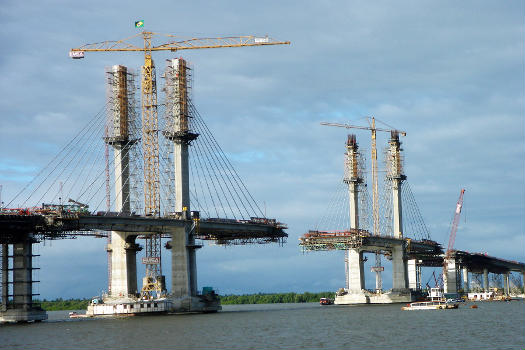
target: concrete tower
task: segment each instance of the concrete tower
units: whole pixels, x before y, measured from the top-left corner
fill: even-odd
[[[192,222],[190,218],[189,173],[188,149],[191,142],[197,138],[198,134],[191,132],[189,122],[190,118],[188,89],[190,80],[189,75],[190,70],[183,58],[168,60],[165,74],[166,110],[166,128],[163,133],[165,137],[173,143],[174,163],[174,182],[175,197],[174,212],[178,213],[184,219],[188,219],[188,224],[183,228],[177,228],[172,231],[172,295],[176,304],[179,299],[183,307],[191,308],[191,297],[197,296],[197,272],[196,268],[195,241],[192,231]]]
[[[401,190],[402,182],[407,178],[403,173],[399,135],[399,131],[391,131],[391,137],[389,141],[389,146],[387,168],[388,168],[387,175],[392,184],[393,210],[393,234],[394,238],[403,239],[403,233],[402,209]],[[392,268],[393,290],[403,290],[408,288],[408,270],[404,247],[400,246],[392,249]],[[418,271],[414,268],[414,272]],[[417,276],[414,277],[417,281]]]
[[[363,183],[363,180],[359,170],[358,158],[359,159],[358,147],[355,134],[349,134],[346,145],[347,150],[345,156],[345,173],[344,182],[348,185],[349,201],[350,229],[355,231],[359,229],[359,185]],[[350,293],[360,293],[365,288],[364,277],[363,254],[360,248],[352,248],[348,250],[347,265],[348,284],[346,287]]]
[[[105,142],[113,147],[114,155],[115,211],[125,214],[129,214],[131,210],[130,205],[130,183],[129,156],[130,150],[135,142],[130,136],[130,127],[132,122],[130,119],[128,97],[128,69],[124,66],[116,65],[107,70],[109,112],[108,115]],[[141,249],[135,242],[136,234],[118,231],[111,231],[111,241],[107,247],[110,258],[110,269],[109,286],[110,297],[115,298],[127,297],[137,292],[136,252]]]

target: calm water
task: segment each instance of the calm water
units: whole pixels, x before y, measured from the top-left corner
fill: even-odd
[[[458,310],[415,311],[402,311],[398,305],[352,306],[321,306],[312,303],[304,304],[242,305],[224,306],[222,312],[210,314],[132,317],[117,319],[68,319],[67,312],[49,312],[49,320],[38,324],[0,326],[0,349],[218,349],[424,349],[525,349],[525,301],[514,301],[509,303],[493,302],[477,303],[478,309],[469,309],[470,303],[462,304]]]

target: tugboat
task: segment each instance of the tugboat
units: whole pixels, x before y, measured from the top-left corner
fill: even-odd
[[[326,298],[320,298],[320,305],[333,305],[334,303],[334,299]]]

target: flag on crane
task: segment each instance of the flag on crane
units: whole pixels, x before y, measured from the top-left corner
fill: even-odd
[[[144,26],[144,21],[142,20],[137,21],[135,22],[135,26],[136,28],[140,28]]]

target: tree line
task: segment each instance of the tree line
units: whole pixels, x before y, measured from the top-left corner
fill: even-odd
[[[310,293],[311,292],[299,293],[288,292],[290,293],[264,293],[237,295],[223,295],[219,296],[222,305],[243,304],[261,304],[284,303],[296,303],[319,302],[320,298],[334,298],[334,293],[330,292]],[[54,300],[34,300],[33,303],[40,305],[45,311],[73,310],[85,310],[92,299],[65,299],[59,298]]]

